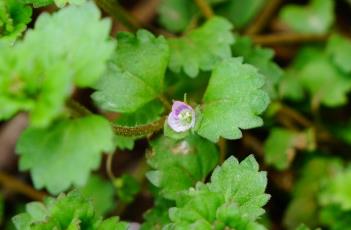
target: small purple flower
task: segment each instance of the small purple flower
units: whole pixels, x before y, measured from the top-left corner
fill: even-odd
[[[194,127],[195,123],[195,112],[192,107],[183,102],[179,101],[174,101],[172,106],[172,110],[169,115],[167,121],[169,126],[176,132],[183,132],[189,130],[189,129]]]

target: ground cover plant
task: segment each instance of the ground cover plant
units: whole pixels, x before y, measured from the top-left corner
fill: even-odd
[[[351,230],[351,121],[350,117],[351,65],[351,2],[347,0],[284,1],[280,0],[94,0],[0,0],[0,228],[7,230],[125,230],[129,229],[154,230],[207,230],[320,229]]]

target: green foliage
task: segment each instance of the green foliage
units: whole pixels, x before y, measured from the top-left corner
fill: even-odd
[[[350,63],[351,57],[351,44],[350,40],[340,35],[334,34],[333,34],[329,40],[327,46],[327,51],[331,56],[334,63],[343,71],[347,73],[351,73],[351,61]]]
[[[155,201],[154,203],[154,207],[146,212],[144,215],[145,222],[142,224],[140,230],[160,229],[165,225],[169,223],[170,221],[168,214],[168,212],[169,208],[175,206],[175,205],[174,201],[171,201],[158,196]]]
[[[99,78],[105,68],[105,63],[111,54],[114,45],[113,41],[108,40],[108,35],[110,28],[110,20],[100,20],[100,12],[91,2],[79,7],[71,6],[51,15],[45,13],[40,15],[35,24],[35,28],[27,32],[24,39],[11,47],[0,42],[1,51],[0,56],[0,75],[3,76],[0,80],[0,119],[7,119],[20,111],[29,111],[31,116],[31,125],[36,126],[48,126],[51,121],[62,113],[65,99],[70,96],[74,85],[81,87],[93,86]],[[90,26],[81,26],[87,24]],[[32,47],[41,47],[36,49]]]
[[[289,166],[296,153],[296,149],[302,149],[313,150],[315,147],[313,132],[309,130],[302,132],[297,132],[289,129],[279,128],[272,128],[268,137],[264,145],[265,159],[266,163],[272,165],[276,168],[280,170],[287,169]]]
[[[177,38],[172,38],[168,40],[171,52],[169,67],[173,72],[179,73],[180,71],[184,71],[188,76],[193,77],[198,76],[200,70],[205,71],[212,70],[218,62],[231,56],[230,45],[234,42],[234,38],[231,32],[232,26],[226,19],[218,17],[213,17],[200,27],[191,31],[183,37]]]
[[[17,0],[2,0],[0,3],[0,39],[6,39],[12,41],[19,37],[26,28],[27,24],[31,21],[32,10],[30,7],[26,6]]]
[[[125,203],[129,203],[133,201],[135,197],[139,192],[141,188],[140,189],[140,185],[136,179],[132,176],[127,174],[123,174],[121,177],[117,178],[113,181],[114,187],[115,185],[117,195],[120,200]]]
[[[202,136],[214,142],[218,141],[219,137],[221,136],[227,139],[236,139],[241,138],[242,134],[240,129],[247,129],[257,127],[262,125],[262,120],[258,115],[265,110],[269,102],[269,98],[267,93],[262,88],[264,84],[264,77],[258,73],[257,69],[248,64],[243,64],[241,58],[233,58],[225,60],[217,65],[214,69],[203,99],[204,102],[201,108],[202,116],[197,128],[197,133]]]
[[[283,7],[280,13],[280,19],[285,23],[293,30],[302,33],[312,33],[321,34],[327,32],[333,23],[334,21],[334,0],[310,0],[310,3],[306,6],[291,5],[287,5]]]
[[[210,182],[206,184],[198,183],[195,188],[190,189],[177,199],[177,204],[175,208],[170,209],[170,218],[172,223],[166,226],[165,229],[229,229],[264,229],[264,227],[256,222],[257,218],[264,213],[262,206],[266,204],[270,196],[264,193],[267,183],[266,172],[258,172],[258,164],[251,155],[240,163],[233,157],[228,158],[221,167],[217,167],[213,173]]]
[[[284,222],[285,226],[289,229],[294,229],[302,223],[304,223],[311,227],[317,227],[318,223],[318,219],[320,207],[318,203],[318,195],[323,184],[327,181],[331,179],[335,173],[341,170],[341,163],[339,159],[331,158],[315,157],[308,161],[303,167],[299,176],[298,180],[294,186],[292,193],[292,199],[290,202],[284,217]]]
[[[20,170],[30,170],[35,187],[38,189],[46,187],[50,193],[55,194],[66,190],[72,185],[80,186],[84,185],[87,181],[91,170],[98,168],[100,163],[101,152],[113,150],[113,133],[109,123],[104,118],[94,115],[72,120],[63,120],[58,122],[47,128],[28,128],[22,134],[15,149],[20,156]]]
[[[238,57],[243,56],[244,62],[252,65],[256,67],[261,74],[265,76],[266,80],[265,87],[269,93],[271,97],[275,98],[277,95],[276,89],[282,75],[283,75],[283,71],[277,64],[273,62],[274,52],[270,49],[261,47],[257,45],[253,44],[252,40],[248,37],[243,37],[237,36],[235,42],[232,46],[232,53],[234,57]]]
[[[95,209],[95,213],[100,216],[100,215],[104,215],[113,209],[115,205],[114,204],[114,188],[110,181],[105,180],[99,176],[97,175],[91,175],[85,186],[79,189],[83,196],[88,197],[91,199],[94,205]]]
[[[135,112],[139,108],[156,98],[162,93],[164,85],[164,76],[169,58],[169,49],[166,40],[161,36],[157,38],[146,30],[139,30],[136,35],[124,32],[119,33],[117,38],[118,42],[118,46],[115,54],[110,63],[107,71],[96,86],[97,91],[93,94],[93,98],[100,107],[106,110],[127,113]]]
[[[91,201],[82,196],[78,191],[73,191],[65,195],[60,195],[57,199],[51,198],[47,198],[45,205],[38,202],[33,202],[26,205],[26,212],[20,214],[12,218],[17,230],[34,230],[65,229],[76,230],[80,229],[95,230],[109,230],[113,229],[118,230],[127,230],[127,224],[119,221],[118,217],[114,217],[104,220],[98,215],[95,212],[95,208]]]
[[[151,143],[152,147],[152,151],[148,157],[148,163],[154,170],[147,173],[146,175],[152,184],[161,189],[160,194],[169,199],[175,199],[179,192],[183,191],[193,186],[198,181],[204,180],[210,171],[214,168],[218,161],[218,151],[214,144],[196,135],[191,135],[183,140],[176,140],[165,137],[162,137]]]
[[[159,20],[160,24],[168,30],[172,32],[182,32],[191,27],[194,22],[195,24],[197,20],[201,15],[197,6],[194,1],[184,0],[162,0],[159,6],[158,10],[159,16]],[[238,0],[207,0],[207,1],[213,9],[217,15],[223,16],[232,22],[236,28],[242,28],[247,25],[256,15],[262,7],[267,0],[248,0],[244,1]]]

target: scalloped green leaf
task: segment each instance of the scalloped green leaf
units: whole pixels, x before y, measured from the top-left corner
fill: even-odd
[[[176,207],[170,209],[169,213],[172,224],[166,225],[165,229],[221,229],[235,229],[239,230],[256,229],[266,229],[256,222],[257,218],[265,212],[262,208],[267,202],[270,196],[264,193],[267,185],[267,177],[265,172],[259,172],[257,163],[253,156],[249,156],[240,163],[233,157],[228,158],[222,165],[217,167],[213,173],[210,182],[206,184],[198,183],[196,187],[188,190],[178,197]]]
[[[337,34],[333,34],[329,39],[327,45],[327,52],[330,54],[333,61],[340,69],[347,73],[351,73],[351,43],[350,39]]]
[[[113,150],[113,131],[108,121],[101,117],[96,115],[92,115],[87,117],[71,120],[62,120],[47,128],[28,128],[22,134],[16,145],[16,151],[20,156],[20,160],[19,164],[22,171],[26,170],[30,170],[32,179],[37,190],[46,187],[50,193],[57,194],[68,189],[71,185],[82,186],[86,183],[92,169],[97,169],[100,164],[101,157],[101,153],[105,151],[107,152]]]
[[[112,217],[103,221],[101,216],[95,214],[95,208],[92,202],[84,197],[77,191],[72,191],[66,195],[62,194],[56,199],[52,198],[48,198],[44,204],[37,202],[33,202],[26,205],[26,212],[15,216],[12,219],[17,230],[37,230],[60,229],[78,229],[105,230],[128,230],[128,225],[124,222],[120,222],[118,217]]]
[[[117,38],[118,42],[118,46],[116,52],[109,65],[108,69],[96,86],[96,91],[92,96],[96,103],[103,109],[111,111],[126,113],[132,113],[147,103],[158,97],[162,93],[164,85],[164,77],[169,58],[169,48],[165,38],[161,36],[157,38],[149,32],[145,30],[139,30],[136,35],[124,32],[119,33]]]
[[[161,189],[160,194],[169,199],[174,199],[180,192],[194,186],[199,181],[204,180],[209,172],[214,168],[218,161],[219,154],[215,145],[207,140],[195,135],[191,135],[182,140],[176,140],[166,137],[162,137],[151,143],[152,151],[148,156],[148,163],[153,170],[146,173],[147,177],[152,184]]]
[[[334,21],[334,0],[310,0],[308,5],[304,6],[301,6],[293,4],[287,5],[282,8],[279,14],[280,19],[285,23],[292,29],[297,32],[304,33],[312,33],[321,34],[327,32],[333,23]]]
[[[231,58],[223,61],[217,65],[214,69],[207,88],[203,98],[203,103],[201,107],[201,118],[196,128],[196,132],[200,135],[214,142],[218,141],[221,136],[227,139],[236,139],[241,138],[242,134],[240,129],[248,129],[257,127],[262,125],[263,121],[258,115],[265,110],[269,103],[269,97],[267,93],[263,88],[265,83],[264,77],[258,73],[257,69],[251,65],[242,63],[242,58]]]
[[[81,6],[70,6],[50,15],[46,13],[41,14],[36,21],[34,29],[28,31],[22,41],[17,41],[13,47],[0,42],[1,51],[0,56],[0,104],[0,119],[7,119],[21,111],[30,111],[31,126],[48,126],[51,121],[62,113],[65,99],[71,95],[74,86],[89,87],[95,84],[105,69],[107,60],[113,52],[116,43],[109,39],[110,20],[106,19],[100,20],[101,15],[97,7],[92,3],[88,3]],[[33,49],[33,47],[40,47],[40,49]],[[81,26],[86,24],[90,26]]]
[[[171,51],[171,55],[169,65],[170,70],[177,73],[184,71],[189,77],[195,77],[199,74],[199,70],[206,71],[212,70],[217,63],[226,58],[231,57],[230,45],[235,41],[231,31],[232,27],[231,23],[225,19],[220,17],[212,17],[200,27],[195,29],[182,37],[178,38],[170,38],[168,41]]]

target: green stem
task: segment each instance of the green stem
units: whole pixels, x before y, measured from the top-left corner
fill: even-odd
[[[141,23],[138,21],[133,17],[119,4],[117,0],[95,0],[96,4],[106,12],[114,17],[118,20],[122,22],[128,29],[134,32],[135,31],[139,28],[141,27]]]
[[[212,9],[206,0],[194,0],[194,1],[204,16],[208,19],[210,19],[214,14]]]
[[[123,126],[112,123],[111,124],[112,127],[115,133],[116,134],[121,136],[134,137],[142,136],[146,135],[151,134],[160,130],[163,128],[166,117],[167,116],[164,116],[159,119],[151,123],[143,125],[141,125],[133,127]],[[92,112],[82,105],[76,101],[72,99],[69,99],[66,104],[70,111],[73,117],[77,117],[89,115],[93,114]]]

